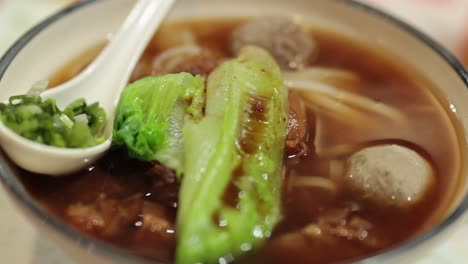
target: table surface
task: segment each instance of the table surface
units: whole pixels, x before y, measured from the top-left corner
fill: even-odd
[[[468,0],[394,0],[390,1],[378,0],[366,0],[366,1],[381,7],[399,16],[404,18],[444,44],[447,48],[457,53],[461,47],[460,40],[463,33],[468,32],[464,26],[468,11]],[[45,237],[38,233],[35,229],[13,206],[3,189],[0,187],[0,255],[4,263],[27,264],[31,263],[44,264],[58,263],[63,264],[70,264],[74,263],[66,255]],[[0,0],[0,54],[2,54],[14,40],[30,27],[48,15],[75,1],[69,0]],[[417,261],[417,264],[437,264],[441,263],[448,264],[468,263],[468,216],[461,225],[446,241]],[[432,11],[434,15],[429,15]]]

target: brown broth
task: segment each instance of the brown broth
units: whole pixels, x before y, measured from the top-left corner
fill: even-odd
[[[330,145],[352,143],[358,148],[368,144],[387,143],[399,143],[416,150],[431,161],[436,173],[436,183],[421,201],[407,209],[399,209],[376,206],[358,194],[339,184],[337,194],[318,188],[297,188],[292,191],[285,187],[282,201],[283,219],[265,246],[236,261],[240,263],[325,263],[361,259],[397,245],[421,232],[441,216],[442,208],[447,208],[452,198],[447,194],[456,192],[455,187],[459,181],[461,151],[447,103],[437,98],[431,85],[416,72],[384,53],[333,33],[314,29],[312,33],[320,48],[320,56],[311,64],[318,66],[343,68],[357,73],[361,79],[358,93],[400,109],[411,121],[403,126],[389,124],[379,128],[373,128],[371,123],[353,128],[329,119],[324,121],[332,133],[326,138]],[[32,195],[53,213],[67,221],[66,209],[73,203],[91,203],[103,195],[120,199],[139,194],[145,202],[164,205],[169,220],[173,222],[176,214],[175,202],[165,203],[167,197],[152,190],[151,186],[159,180],[148,174],[149,165],[123,158],[120,152],[111,152],[94,166],[74,176],[59,179],[22,173],[21,178]],[[357,204],[360,209],[352,214],[372,224],[366,239],[375,238],[376,241],[365,242],[338,237],[306,237],[299,231],[309,224],[317,222],[324,213],[351,207]],[[173,260],[175,232],[167,227],[168,237],[153,237],[148,240],[136,239],[139,228],[137,220],[118,236],[108,238],[99,233],[84,231],[135,253],[152,259],[169,262]],[[240,21],[192,21],[175,25],[175,27],[192,30],[201,46],[214,50],[226,56],[231,56],[228,43],[231,31]],[[298,160],[288,161],[287,171],[303,176],[315,176],[328,177],[330,161],[345,162],[349,155],[323,158],[314,154],[312,140],[317,128],[311,124],[309,132],[311,136],[309,153]],[[149,75],[152,58],[160,53],[157,34],[145,52],[139,66],[141,71]],[[89,63],[88,56],[82,56],[63,69],[53,78],[54,84],[65,81],[72,76],[70,69]],[[226,196],[225,203],[235,207],[236,200]],[[366,135],[366,131],[372,131],[378,136]],[[315,113],[309,112],[312,121],[316,118]],[[212,221],[219,222],[219,217],[215,214]],[[291,176],[286,174],[285,186]]]
[[[49,79],[49,87],[55,87],[63,83],[77,75],[83,71],[104,48],[107,44],[107,42],[103,42],[96,45],[87,50],[61,67],[61,69],[52,75]]]

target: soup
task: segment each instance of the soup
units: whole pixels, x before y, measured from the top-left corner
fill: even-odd
[[[327,263],[359,260],[394,247],[418,234],[437,221],[450,203],[459,181],[461,153],[457,127],[446,102],[437,96],[432,86],[413,69],[382,51],[337,34],[313,27],[306,30],[287,19],[264,18],[257,20],[215,20],[182,22],[164,25],[147,48],[132,76],[132,81],[151,75],[184,72],[206,77],[227,60],[234,57],[244,44],[257,44],[270,52],[282,69],[282,76],[289,91],[288,127],[281,180],[281,218],[261,245],[241,244],[242,254],[227,254],[218,256],[218,263]],[[124,148],[115,147],[95,164],[83,171],[63,178],[53,178],[22,171],[21,178],[32,195],[46,208],[80,231],[113,244],[127,251],[157,261],[173,263],[179,241],[177,219],[179,206],[180,174],[157,161],[147,162],[133,159]],[[71,77],[70,69],[81,69],[90,61],[88,53],[72,62],[51,79],[59,83]],[[233,208],[239,204],[239,186],[226,185],[222,203]],[[264,110],[261,97],[256,99],[250,114],[259,116]],[[226,228],[222,216],[214,212],[211,220],[221,228]],[[240,142],[244,151],[256,143]]]

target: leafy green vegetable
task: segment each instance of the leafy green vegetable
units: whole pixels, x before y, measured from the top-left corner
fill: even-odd
[[[279,68],[267,52],[257,47],[245,47],[238,58],[224,63],[209,76],[207,91],[206,116],[200,120],[191,120],[186,123],[183,131],[185,139],[185,174],[182,180],[177,221],[178,243],[176,258],[176,263],[215,263],[221,257],[230,255],[237,256],[260,245],[270,236],[273,229],[280,218],[280,194],[283,152],[287,126],[286,91],[282,82]]]
[[[9,103],[0,103],[0,118],[4,124],[18,134],[33,141],[44,144],[58,147],[71,148],[84,148],[93,146],[103,142],[105,140],[102,136],[106,123],[106,115],[104,110],[96,103],[88,106],[83,99],[79,99],[70,104],[63,112],[58,108],[54,99],[41,100],[40,94],[47,86],[47,82],[41,82],[33,86],[28,94],[10,97]]]
[[[157,160],[166,166],[176,170],[180,175],[183,162],[184,142],[182,130],[186,116],[190,116],[195,119],[201,118],[204,104],[204,82],[202,78],[188,73],[179,73],[153,77],[146,77],[127,86],[122,93],[116,112],[113,135],[113,144],[126,146],[131,156],[141,160]]]

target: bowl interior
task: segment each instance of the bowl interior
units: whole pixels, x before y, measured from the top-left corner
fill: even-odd
[[[245,17],[274,14],[292,15],[313,27],[322,28],[348,36],[367,45],[388,51],[388,55],[415,70],[412,74],[421,75],[438,89],[434,92],[451,104],[443,107],[452,109],[461,126],[460,131],[468,131],[468,104],[463,103],[468,101],[466,81],[461,78],[461,66],[435,44],[424,37],[409,32],[405,25],[397,25],[393,19],[351,1],[339,1],[319,0],[315,1],[299,0],[290,0],[286,2],[282,0],[239,0],[235,1],[225,0],[180,0],[167,20],[185,20],[201,18]],[[112,1],[92,1],[77,8],[73,8],[54,17],[36,28],[14,46],[0,63],[0,100],[4,101],[11,95],[23,93],[37,81],[46,78],[77,55],[109,37],[119,26],[135,1],[131,0],[114,0]],[[466,196],[468,174],[464,168],[467,164],[458,164],[464,173],[460,182],[453,182],[457,187],[456,197],[447,196],[447,206],[443,209],[445,215],[449,215]],[[9,182],[8,186],[14,186],[13,194],[22,198],[21,200],[31,203],[31,199],[14,177],[14,168],[4,162],[2,177]],[[462,161],[466,151],[465,134],[457,135],[460,141]]]

